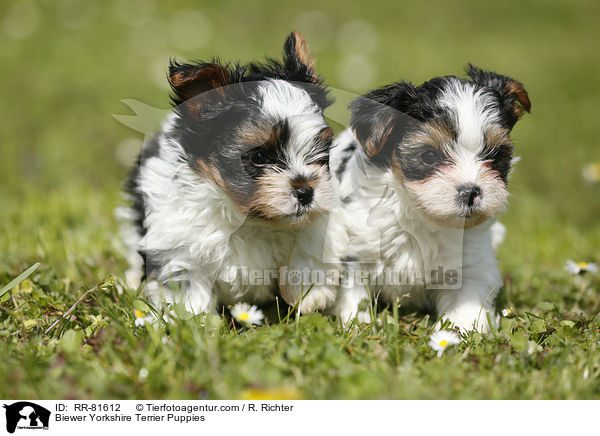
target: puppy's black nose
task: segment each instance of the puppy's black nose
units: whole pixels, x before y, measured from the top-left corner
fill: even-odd
[[[294,190],[294,194],[296,197],[300,205],[305,206],[311,203],[314,195],[313,188],[309,187],[299,187]]]
[[[465,205],[469,207],[474,206],[476,202],[478,202],[481,196],[481,191],[479,187],[475,185],[463,185],[458,188],[458,196],[461,202]]]

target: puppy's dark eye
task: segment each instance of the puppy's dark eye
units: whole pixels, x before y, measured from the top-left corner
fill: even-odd
[[[269,155],[265,152],[260,150],[255,150],[251,157],[252,164],[253,163],[256,165],[266,165],[273,162]]]
[[[440,161],[440,157],[439,155],[436,151],[432,150],[428,150],[420,154],[420,160],[421,160],[423,164],[430,166],[435,164]]]

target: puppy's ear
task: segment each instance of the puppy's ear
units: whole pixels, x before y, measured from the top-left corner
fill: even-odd
[[[294,71],[305,70],[306,76],[315,79],[317,79],[314,69],[315,61],[311,54],[306,41],[301,33],[297,31],[293,31],[286,39],[284,47],[284,68],[288,71]]]
[[[371,92],[353,101],[350,105],[351,113],[350,126],[355,138],[368,157],[375,160],[386,157],[385,149],[389,150],[394,147],[387,147],[393,130],[402,130],[401,125],[414,121],[411,117],[411,105],[417,97],[417,92],[414,86],[405,82],[400,82]]]
[[[524,111],[531,112],[531,103],[529,99],[528,94],[521,83],[509,77],[489,71],[483,70],[469,64],[467,67],[466,72],[476,84],[490,88],[498,92],[501,97],[508,119],[510,127],[513,126]]]
[[[216,62],[191,64],[181,64],[171,61],[169,68],[169,82],[175,94],[173,99],[176,104],[180,104],[194,97],[199,94],[212,90],[218,91],[211,93],[211,100],[223,98],[225,94],[220,88],[224,87],[233,83],[232,74],[228,67],[222,65]]]

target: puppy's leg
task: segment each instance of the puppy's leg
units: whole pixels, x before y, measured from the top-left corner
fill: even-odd
[[[325,266],[311,258],[299,255],[296,251],[290,260],[288,267],[281,268],[279,282],[279,290],[282,297],[288,304],[294,306],[300,302],[299,309],[299,313],[308,313],[314,311],[323,310],[335,301],[337,289],[337,283],[332,283]]]
[[[327,309],[326,313],[329,315],[337,316],[345,326],[348,324],[354,319],[356,319],[360,322],[370,322],[371,318],[369,310],[360,310],[360,304],[366,301],[368,303],[369,299],[369,295],[365,286],[361,285],[354,285],[348,288],[340,287],[338,290],[334,304]]]
[[[280,269],[279,281],[279,290],[282,297],[287,303],[293,306],[299,303],[299,313],[306,313],[316,311],[323,310],[329,306],[335,301],[337,289],[339,281],[339,274],[332,277],[327,267],[318,259],[316,259],[307,253],[303,253],[301,249],[295,249],[292,253],[288,267],[284,267]]]
[[[286,267],[281,268],[279,279],[279,290],[282,297],[287,303],[293,306],[300,302],[299,313],[306,313],[317,310],[324,310],[334,302],[338,288],[341,264],[332,264],[324,262],[336,257],[332,255],[331,240],[333,232],[329,227],[329,216],[320,216],[313,223],[299,232],[296,244],[291,253]]]
[[[494,326],[497,322],[497,317],[494,313],[494,303],[499,290],[500,284],[498,280],[490,281],[489,277],[485,277],[472,271],[467,270],[463,272],[463,280],[461,289],[437,291],[436,300],[436,310],[439,316],[450,321],[456,326],[465,331],[476,330],[482,332],[487,332],[491,329],[488,320],[488,315]],[[491,275],[492,271],[487,271],[488,275]],[[499,278],[499,272],[496,270],[497,274]]]
[[[455,260],[449,255],[442,260],[441,264],[446,266],[446,270],[458,268],[461,278],[457,289],[437,290],[434,300],[438,316],[443,316],[464,331],[475,329],[482,332],[487,332],[490,328],[488,316],[493,324],[497,324],[497,317],[494,313],[494,305],[496,297],[503,283],[495,257],[495,249],[493,243],[493,232],[490,227],[483,226],[464,231],[461,254],[455,256]],[[501,230],[501,225],[496,227],[496,231]],[[456,258],[459,259],[460,265],[456,264]]]
[[[207,284],[200,281],[192,280],[165,283],[161,284],[155,280],[151,280],[146,287],[146,292],[152,302],[158,306],[165,304],[174,304],[183,303],[186,310],[194,315],[207,312],[212,312],[214,309],[214,300],[212,297],[212,292],[207,288]]]

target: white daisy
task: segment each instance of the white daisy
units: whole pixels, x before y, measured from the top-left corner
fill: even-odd
[[[238,303],[231,308],[230,312],[234,319],[242,323],[260,325],[264,316],[261,310],[254,305],[250,305],[246,303]]]
[[[145,368],[140,368],[138,376],[139,374],[140,379],[146,379],[149,373],[149,371]]]
[[[585,180],[591,183],[596,183],[600,182],[600,161],[595,163],[590,163],[584,166],[582,172],[583,176]]]
[[[140,310],[139,309],[135,309],[134,314],[135,312],[135,318],[134,325],[137,326],[142,326],[146,323],[150,323],[152,322],[152,318],[151,316],[146,314]]]
[[[582,275],[586,273],[590,273],[595,274],[598,270],[598,266],[596,263],[586,262],[575,262],[571,260],[566,261],[565,271],[566,271],[574,275]]]
[[[430,336],[429,346],[437,352],[437,356],[440,357],[446,349],[448,347],[452,345],[459,344],[461,341],[459,337],[455,332],[446,330],[442,330],[434,333]]]
[[[502,316],[509,318],[507,317],[512,317],[514,314],[514,310],[513,312],[512,308],[505,308],[501,310]]]

